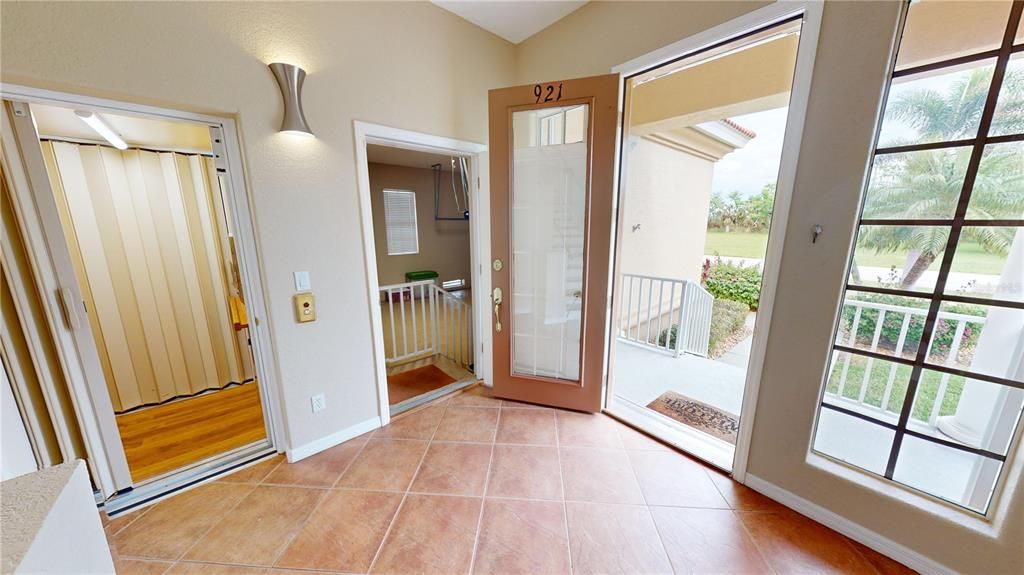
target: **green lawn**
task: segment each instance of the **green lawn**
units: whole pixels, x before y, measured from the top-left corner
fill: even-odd
[[[727,232],[714,230],[707,232],[704,254],[728,257],[763,258],[767,247],[767,233]],[[1000,275],[1006,257],[984,252],[980,245],[973,243],[961,243],[954,261],[955,266],[953,270],[957,272]],[[875,254],[870,250],[858,255],[858,265],[865,267],[884,267],[901,266],[904,262],[904,255],[895,253]],[[938,260],[933,267],[938,269]]]
[[[912,418],[919,421],[927,422],[936,399],[942,374],[938,372],[924,371],[918,387],[918,400],[914,407]],[[864,402],[880,408],[892,363],[877,360],[873,362]],[[864,375],[869,359],[862,356],[851,356],[851,359],[843,392],[843,397],[857,399],[864,380]],[[893,387],[887,407],[888,411],[898,413],[902,407],[911,370],[910,366],[898,365],[895,374]],[[954,413],[965,383],[965,378],[953,375],[949,380],[939,415],[950,415]],[[828,392],[836,394],[847,354],[838,353],[827,387]]]

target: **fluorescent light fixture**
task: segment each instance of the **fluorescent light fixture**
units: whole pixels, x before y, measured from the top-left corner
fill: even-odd
[[[94,113],[89,111],[76,110],[75,114],[85,123],[117,149],[124,150],[129,147],[126,143],[104,120]]]

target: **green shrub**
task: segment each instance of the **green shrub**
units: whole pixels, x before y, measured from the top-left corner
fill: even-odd
[[[899,312],[887,311],[879,337],[879,346],[894,350],[898,341],[905,315]],[[928,307],[928,301],[919,299],[886,294],[879,294],[862,292],[856,295],[856,301],[860,301],[923,309]],[[955,333],[957,322],[940,319],[936,324],[931,354],[944,356],[950,350]],[[873,338],[880,312],[876,309],[863,308],[858,324],[856,337],[857,343],[870,344]],[[917,349],[921,342],[925,320],[925,315],[913,315],[909,323],[903,348],[907,352]],[[983,319],[987,312],[983,306],[968,304],[954,304],[946,303],[941,311],[961,314],[978,316]],[[969,322],[964,331],[961,347],[973,347],[977,342],[982,324]],[[856,311],[853,305],[843,305],[841,328],[845,334],[849,334]]]
[[[719,345],[725,341],[739,330],[743,329],[746,317],[749,312],[749,307],[745,304],[740,302],[722,299],[716,299],[713,304],[710,333],[709,352],[713,356],[717,355]]]
[[[759,266],[746,267],[746,266],[728,263],[717,259],[714,263],[707,267],[704,277],[704,287],[718,300],[730,300],[746,304],[750,310],[756,310],[758,304],[761,287],[761,271]]]
[[[743,327],[749,309],[744,303],[728,300],[716,299],[713,304],[709,343],[709,355],[715,356],[719,344],[723,342]],[[664,346],[667,338],[669,349],[675,349],[678,326],[674,324],[671,327],[661,332],[658,339],[659,345]]]

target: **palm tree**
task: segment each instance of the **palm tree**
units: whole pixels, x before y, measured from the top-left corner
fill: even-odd
[[[950,219],[958,202],[971,152],[969,146],[877,156],[864,208],[864,217],[882,219]],[[918,90],[904,95],[889,106],[885,119],[901,121],[917,130],[921,141],[947,141],[975,137],[991,80],[992,68],[976,69],[954,84],[946,95],[933,90]],[[1019,218],[1024,214],[1024,147],[1019,143],[997,145],[986,150],[975,181],[967,214],[968,219]],[[868,226],[861,229],[857,247],[873,249],[877,253],[907,251],[917,256],[899,284],[904,288],[912,287],[924,272],[944,252],[949,230],[942,226]],[[1024,132],[1024,69],[1007,69],[994,131],[1003,134]],[[960,237],[974,242],[990,253],[1005,254],[1013,240],[1014,228],[965,227]]]

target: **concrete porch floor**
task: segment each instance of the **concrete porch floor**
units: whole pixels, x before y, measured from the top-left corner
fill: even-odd
[[[641,406],[645,406],[665,392],[670,390],[711,405],[735,415],[739,415],[742,401],[746,367],[739,367],[737,359],[728,353],[718,361],[686,354],[677,358],[667,354],[620,341],[616,345],[615,354],[613,389],[615,395]],[[749,343],[741,342],[736,347],[740,347],[747,343],[746,350],[749,354]]]

